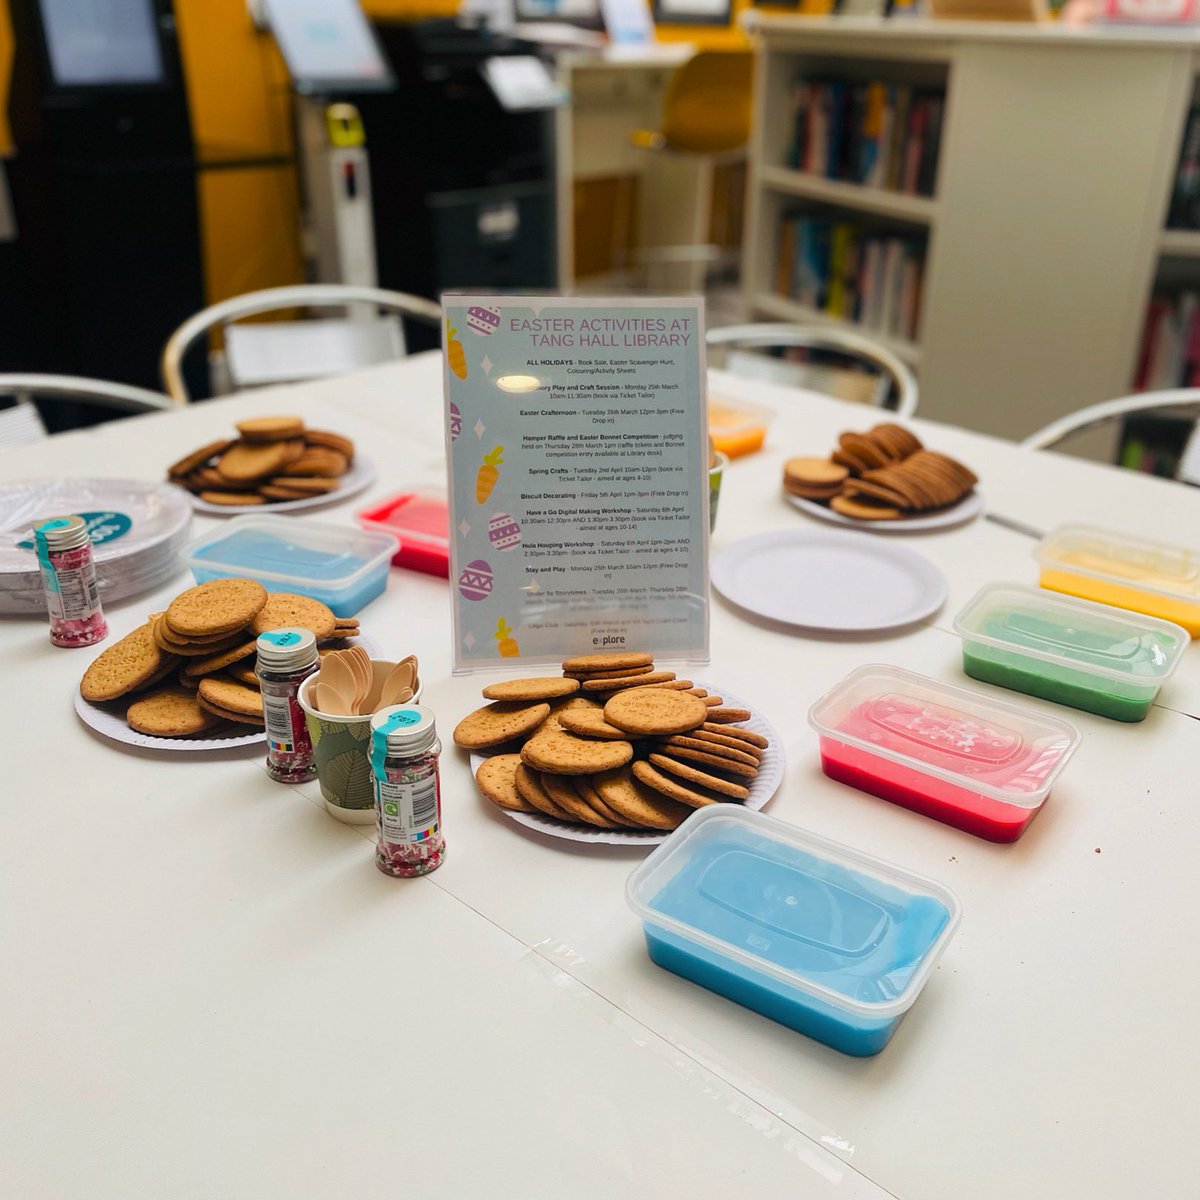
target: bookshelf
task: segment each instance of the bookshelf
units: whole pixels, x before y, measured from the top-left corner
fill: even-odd
[[[916,338],[890,338],[862,327],[920,369],[922,415],[1017,439],[1062,414],[1129,391],[1136,370],[1145,315],[1156,283],[1181,272],[1200,290],[1200,231],[1166,229],[1166,217],[1184,126],[1200,73],[1200,35],[1151,29],[1085,28],[1000,23],[754,14],[744,20],[758,51],[755,124],[750,150],[748,220],[743,255],[743,305],[747,319],[845,321],[780,294],[781,225],[794,213],[852,223],[866,234],[895,235],[925,246]],[[917,195],[794,168],[791,145],[796,80],[844,80],[851,88],[875,81],[945,97],[930,195]]]

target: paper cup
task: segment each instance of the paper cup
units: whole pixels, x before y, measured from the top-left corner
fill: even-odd
[[[369,757],[371,713],[355,716],[325,714],[316,708],[313,687],[319,672],[306,679],[299,689],[298,697],[313,745],[318,780],[327,810],[337,819],[351,824],[369,824],[375,821],[372,773]],[[379,686],[396,664],[391,662],[372,661],[374,683]],[[422,684],[419,679],[411,703],[418,703],[422,693]]]
[[[724,469],[727,465],[729,460],[727,455],[722,452],[715,452],[716,462],[709,470],[709,514],[710,534],[715,528],[716,519]]]

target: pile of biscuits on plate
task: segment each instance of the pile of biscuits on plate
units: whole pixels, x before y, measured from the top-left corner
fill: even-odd
[[[869,521],[901,520],[945,509],[961,502],[973,489],[978,480],[970,469],[949,456],[927,449],[907,427],[885,422],[864,433],[844,432],[838,438],[838,447],[829,458],[805,457],[790,458],[784,465],[783,486],[786,493],[824,504],[845,517]]]
[[[255,670],[256,640],[261,633],[284,627],[310,628],[320,644],[357,635],[358,620],[337,618],[326,605],[308,597],[287,593],[268,593],[259,582],[239,577],[208,581],[176,596],[163,612],[150,614],[146,622],[105,650],[90,664],[80,684],[81,696],[90,703],[128,702],[124,719],[136,732],[170,738],[205,734],[228,723],[264,727],[261,689]]]
[[[338,433],[307,429],[301,419],[290,415],[248,419],[237,424],[238,438],[217,440],[192,452],[168,468],[168,480],[188,489],[208,503],[224,506],[263,505],[324,495],[336,490],[354,458],[354,442]]]
[[[723,700],[670,671],[657,670],[649,653],[603,653],[565,659],[560,676],[508,680],[484,687],[483,695],[490,703],[464,717],[453,731],[454,742],[463,749],[489,754],[475,773],[480,794],[504,810],[547,815],[564,822],[610,830],[673,830],[696,808],[716,803],[746,801],[769,748],[767,738],[741,724],[752,717],[748,710],[725,705]]]

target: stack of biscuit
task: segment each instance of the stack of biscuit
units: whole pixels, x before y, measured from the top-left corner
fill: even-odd
[[[829,458],[799,457],[788,460],[784,465],[783,487],[787,493],[825,504],[840,514],[862,520],[898,520],[948,507],[963,500],[978,482],[974,474],[957,460],[927,449],[911,431],[897,424],[881,424],[864,433],[845,432],[839,436],[839,445]]]
[[[358,633],[358,620],[340,620],[322,602],[289,593],[270,593],[251,579],[233,578],[210,581],[177,595],[164,612],[150,614],[148,621],[99,655],[87,669],[80,686],[82,697],[91,703],[106,703],[137,694],[124,715],[129,726],[138,732],[163,737],[193,736],[230,722],[262,727],[264,723],[261,690],[254,668],[257,636],[266,631],[289,626],[311,629],[319,642],[351,637]]]
[[[215,441],[182,458],[168,469],[168,478],[212,504],[229,506],[260,505],[321,495],[334,491],[354,458],[354,443],[337,433],[307,429],[298,416],[258,417],[237,423],[238,438]]]
[[[491,703],[462,718],[453,734],[456,744],[471,751],[492,752],[475,773],[481,795],[505,810],[543,814],[567,822],[605,829],[672,830],[694,809],[716,803],[745,801],[768,748],[767,738],[739,724],[751,718],[748,710],[726,706],[721,699],[668,671],[655,670],[651,654],[616,653],[583,656],[564,660],[562,676],[513,680],[488,686],[482,692]]]

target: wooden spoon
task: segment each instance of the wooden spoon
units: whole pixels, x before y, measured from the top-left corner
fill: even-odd
[[[413,656],[409,656],[396,665],[385,680],[381,690],[379,707],[386,707],[411,698],[414,693],[413,686],[416,681],[416,661]],[[407,693],[401,698],[400,692]]]
[[[357,678],[341,653],[336,652],[327,656],[323,661],[318,678],[318,686],[323,693],[327,688],[341,695],[342,708],[338,711],[338,715],[355,715],[354,701],[357,694],[358,684]]]
[[[339,690],[329,683],[318,679],[313,686],[317,707],[320,712],[329,715],[353,715],[351,711],[351,703]]]

